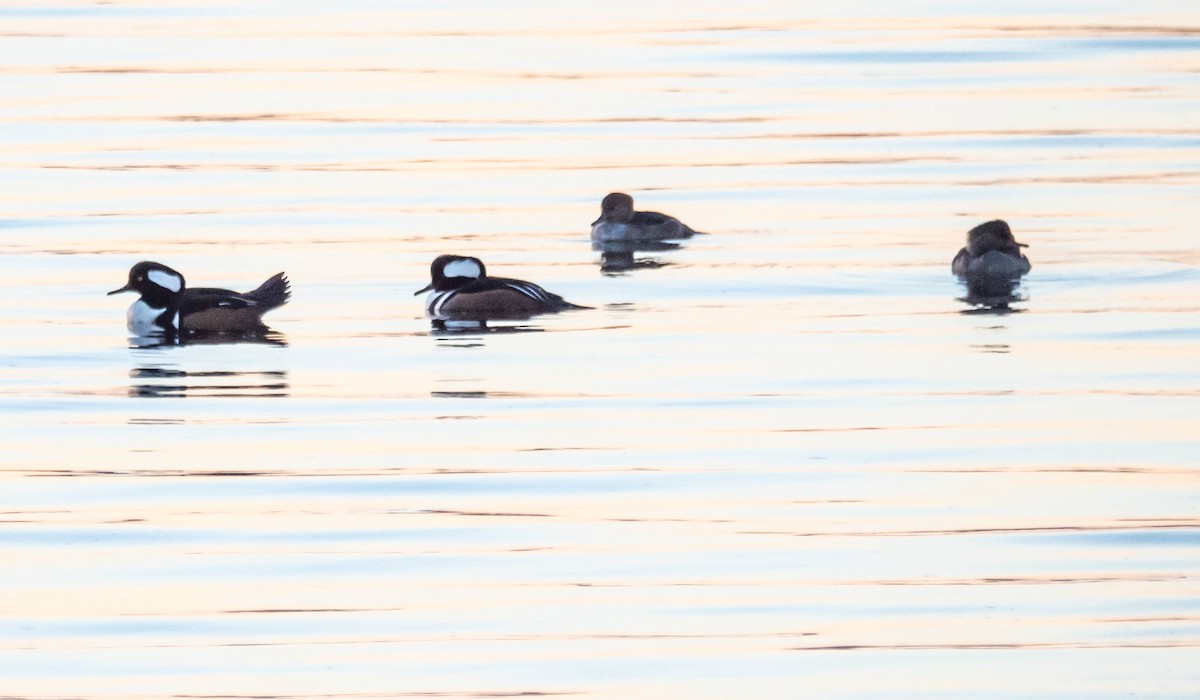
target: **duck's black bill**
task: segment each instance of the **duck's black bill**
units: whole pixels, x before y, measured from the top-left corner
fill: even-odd
[[[135,291],[133,287],[128,284],[123,287],[109,292],[106,294],[110,296],[112,295],[129,291]]]
[[[414,292],[414,296],[427,292],[433,289],[434,285],[431,283],[423,288]]]

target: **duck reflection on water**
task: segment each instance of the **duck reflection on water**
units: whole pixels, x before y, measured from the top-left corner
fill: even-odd
[[[1012,308],[1011,304],[1018,302],[1026,301],[1028,297],[1020,293],[1020,281],[1016,280],[1000,283],[982,283],[966,280],[967,294],[957,299],[968,304],[973,308],[963,310],[964,314],[999,314],[1020,313],[1024,309]]]
[[[265,346],[275,348],[288,347],[288,341],[284,335],[268,329],[243,334],[188,334],[181,336],[168,334],[133,337],[129,339],[130,348],[136,350],[141,363],[129,371],[130,383],[129,396],[147,398],[219,397],[285,397],[289,395],[288,372],[282,369],[263,369],[229,370],[220,369],[196,370],[178,368],[183,357],[177,354],[181,347],[201,345],[206,346]],[[262,355],[247,356],[243,362],[263,361]],[[279,357],[271,352],[270,365]]]
[[[129,393],[130,397],[152,398],[221,397],[225,398],[242,397],[251,398],[286,397],[290,394],[287,370],[233,371],[191,371],[156,365],[143,365],[130,370],[131,383]]]
[[[592,240],[592,249],[601,253],[599,264],[602,273],[606,275],[615,275],[636,270],[661,268],[672,264],[659,257],[635,257],[635,253],[673,251],[683,248],[681,244],[667,241],[608,241]]]
[[[459,339],[485,335],[546,332],[544,328],[534,325],[521,323],[496,325],[496,320],[480,319],[455,319],[435,318],[430,320],[431,330],[431,335],[437,338],[452,338]],[[496,319],[502,322],[506,319]]]
[[[252,344],[279,347],[288,347],[286,335],[265,327],[260,329],[243,333],[193,333],[181,334],[168,331],[128,337],[128,341],[130,349],[147,349],[202,345],[223,345]]]

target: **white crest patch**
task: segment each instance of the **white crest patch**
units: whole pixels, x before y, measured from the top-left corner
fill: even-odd
[[[148,279],[155,284],[172,292],[178,292],[182,287],[182,280],[179,276],[161,270],[153,269],[147,273]]]
[[[482,276],[482,270],[476,261],[469,259],[461,259],[448,263],[443,269],[444,276],[449,277],[457,277],[478,278]]]

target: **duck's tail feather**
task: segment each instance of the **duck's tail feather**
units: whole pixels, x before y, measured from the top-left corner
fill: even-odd
[[[290,283],[285,274],[280,272],[268,279],[259,288],[241,295],[252,299],[265,311],[279,307],[287,303],[291,295]]]

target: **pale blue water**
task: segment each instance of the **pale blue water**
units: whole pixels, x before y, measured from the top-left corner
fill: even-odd
[[[0,558],[0,695],[17,698],[317,698],[454,697],[1191,698],[1200,693],[1198,415],[1200,109],[1200,11],[1175,3],[1009,3],[1001,9],[925,0],[900,12],[892,3],[728,5],[305,3],[1,6],[0,412]],[[165,261],[198,285],[251,289],[280,269],[293,280],[293,302],[268,316],[274,343],[139,347],[123,329],[128,297],[107,297],[138,259]],[[436,254],[478,254],[494,274],[534,280],[588,309],[478,333],[432,333],[418,296]],[[969,227],[997,216],[1009,220],[1034,264],[1007,313],[971,306],[948,268]],[[605,275],[587,234],[604,194],[618,189],[705,232],[674,250],[636,252],[637,269]]]

